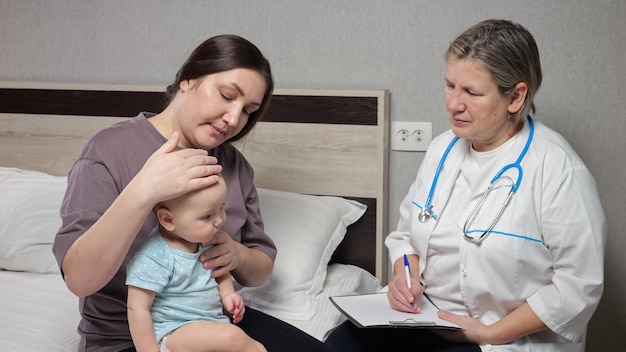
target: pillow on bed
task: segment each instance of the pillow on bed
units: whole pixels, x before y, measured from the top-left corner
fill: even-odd
[[[66,187],[67,182],[65,177],[54,176],[34,171],[0,167],[0,269],[16,271],[28,271],[36,273],[59,273],[59,269],[51,250],[54,237],[61,224],[59,210]]]
[[[252,288],[248,287],[238,290],[244,299],[245,304],[279,318],[304,320],[310,318],[315,314],[317,307],[315,297],[321,292],[327,273],[327,265],[333,253],[344,237],[348,226],[358,220],[365,212],[367,206],[356,201],[339,197],[306,195],[258,188],[259,200],[266,232],[275,242],[278,252],[273,272],[269,280],[263,286]]]

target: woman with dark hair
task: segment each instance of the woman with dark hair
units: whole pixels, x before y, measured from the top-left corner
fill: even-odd
[[[62,224],[55,238],[53,249],[68,288],[80,298],[81,321],[78,330],[81,336],[79,351],[134,351],[127,318],[126,265],[147,239],[158,221],[152,211],[156,204],[217,183],[217,173],[221,172],[229,190],[225,204],[228,220],[210,244],[214,246],[200,255],[205,268],[212,269],[212,277],[219,277],[229,272],[243,286],[259,286],[271,275],[277,248],[264,231],[252,169],[241,153],[229,143],[246,135],[267,110],[273,92],[273,81],[269,63],[256,46],[241,37],[228,34],[208,39],[197,47],[183,65],[166,92],[167,102],[165,109],[158,114],[142,112],[134,118],[116,124],[99,132],[87,142],[68,175],[68,187],[61,209]],[[247,307],[245,317],[238,325],[253,338],[263,343],[269,351],[324,351],[324,345],[312,337],[279,320]]]

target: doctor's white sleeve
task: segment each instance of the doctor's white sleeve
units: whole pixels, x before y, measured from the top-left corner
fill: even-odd
[[[387,246],[389,253],[389,259],[392,265],[396,260],[404,255],[417,254],[410,242],[411,238],[411,225],[413,217],[411,214],[414,212],[412,201],[414,199],[415,189],[415,181],[411,186],[409,191],[401,203],[399,209],[400,217],[396,229],[389,234],[385,240],[385,245]]]
[[[541,222],[543,239],[553,258],[553,273],[549,284],[541,288],[527,300],[532,309],[551,330],[572,341],[581,341],[586,329],[587,324],[597,307],[603,292],[604,276],[604,254],[606,238],[606,219],[602,208],[594,179],[582,162],[576,158],[563,158],[557,155],[547,155],[544,179],[541,189]]]

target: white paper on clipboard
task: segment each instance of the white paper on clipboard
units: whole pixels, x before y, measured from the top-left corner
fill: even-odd
[[[421,308],[421,313],[416,314],[397,311],[391,308],[385,291],[380,293],[329,297],[334,306],[356,325],[360,327],[392,327],[415,328],[429,328],[462,329],[457,325],[438,318],[437,313],[438,309],[422,294],[417,302]]]

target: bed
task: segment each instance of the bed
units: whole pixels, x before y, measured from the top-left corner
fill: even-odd
[[[276,242],[279,252],[272,277],[261,287],[240,289],[247,304],[277,317],[323,341],[330,330],[345,319],[330,303],[328,296],[376,292],[386,280],[387,260],[383,245],[383,237],[387,227],[388,111],[388,92],[384,90],[322,90],[276,89],[268,115],[247,137],[236,144],[255,168],[255,179],[267,232]],[[66,174],[85,141],[97,131],[120,120],[134,116],[140,111],[161,111],[164,87],[11,82],[0,82],[0,288],[0,340],[7,351],[75,351],[79,337],[76,330],[79,319],[77,300],[65,287],[51,252],[53,237],[60,223],[58,211],[66,183]]]

